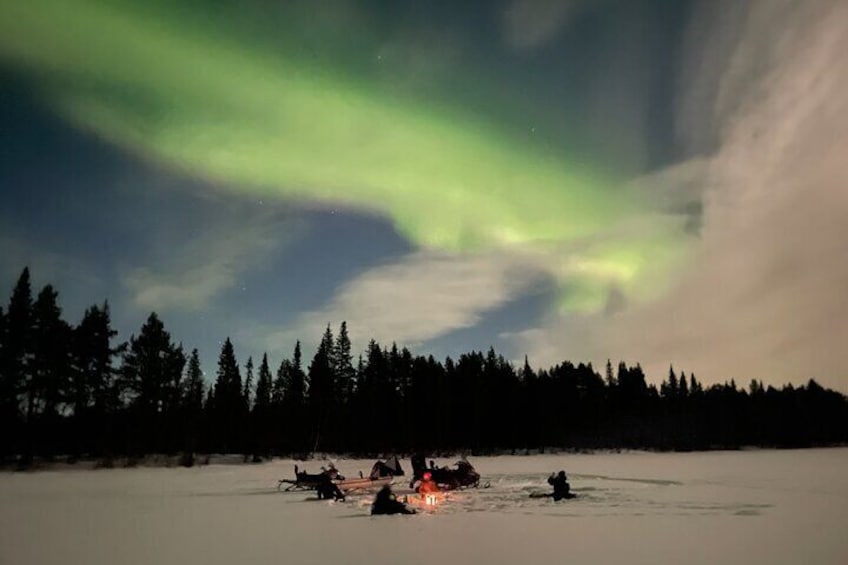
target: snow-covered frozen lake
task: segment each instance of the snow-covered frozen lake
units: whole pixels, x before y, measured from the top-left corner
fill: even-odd
[[[643,563],[848,564],[848,448],[810,450],[715,452],[678,454],[628,453],[482,457],[469,458],[491,487],[454,493],[434,511],[411,516],[369,516],[372,495],[349,496],[346,502],[315,501],[309,492],[277,492],[277,478],[292,478],[294,461],[278,460],[258,465],[213,465],[195,468],[153,468],[0,473],[0,564],[300,564],[466,564]],[[548,490],[546,476],[564,468],[579,499],[560,502],[529,498],[529,492]],[[335,464],[345,476],[368,471],[373,461],[339,459]],[[314,472],[325,462],[315,461],[300,465]],[[399,478],[397,491],[408,490],[408,482]],[[452,464],[455,460],[437,459],[438,464]],[[409,474],[409,459],[401,461]]]

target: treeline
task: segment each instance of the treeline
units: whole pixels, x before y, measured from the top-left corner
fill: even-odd
[[[659,388],[647,382],[641,367],[607,363],[602,375],[589,364],[562,363],[548,369],[534,370],[527,361],[517,368],[494,351],[465,353],[455,360],[413,355],[407,348],[385,347],[372,340],[363,355],[353,356],[345,321],[335,333],[328,326],[314,355],[305,362],[298,342],[291,355],[272,366],[267,355],[240,365],[229,338],[222,344],[213,382],[205,380],[197,349],[188,352],[174,341],[155,312],[126,343],[117,343],[107,303],[90,306],[76,327],[63,320],[56,290],[47,284],[33,300],[29,271],[24,269],[0,318],[0,455],[4,460],[65,455],[76,457],[140,456],[152,453],[240,453],[260,457],[274,454],[303,455],[320,450],[366,455],[393,452],[471,450],[475,452],[556,448],[617,448],[704,449],[750,445],[795,447],[848,442],[848,398],[811,380],[805,386],[776,389],[754,380],[746,391],[733,382],[705,387],[693,375],[671,369]]]

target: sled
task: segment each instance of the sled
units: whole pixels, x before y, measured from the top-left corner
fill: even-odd
[[[373,479],[368,477],[357,478],[333,481],[339,489],[344,492],[348,492],[356,490],[373,490],[381,488],[386,485],[390,485],[393,481],[393,477],[385,477]]]
[[[311,474],[304,472],[300,472],[296,465],[295,470],[295,479],[279,479],[277,489],[286,491],[299,490],[315,490],[329,480],[343,492],[378,489],[383,486],[392,484],[394,478],[393,476],[348,478],[341,475],[332,467],[317,474]]]
[[[387,485],[391,485],[393,481],[393,477],[385,477],[376,479],[366,478],[358,478],[339,480],[331,480],[341,491],[348,492],[358,490],[375,490]],[[322,483],[319,481],[280,479],[277,486],[278,490],[292,491],[293,490],[315,490]],[[284,490],[283,485],[288,485]]]

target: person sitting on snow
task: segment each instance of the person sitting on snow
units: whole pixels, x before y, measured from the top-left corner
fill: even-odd
[[[555,477],[553,473],[548,479],[548,483],[553,486],[554,490],[552,495],[554,500],[557,501],[567,498],[571,498],[570,487],[565,473],[562,469]]]
[[[378,492],[372,505],[371,515],[412,514],[416,513],[415,509],[410,509],[402,502],[397,499],[389,485],[384,485],[380,491]]]

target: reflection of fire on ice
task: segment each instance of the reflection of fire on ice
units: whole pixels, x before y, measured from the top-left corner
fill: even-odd
[[[440,493],[421,493],[417,496],[404,496],[402,500],[407,504],[411,504],[423,509],[430,510],[435,509],[444,498],[444,496]]]

